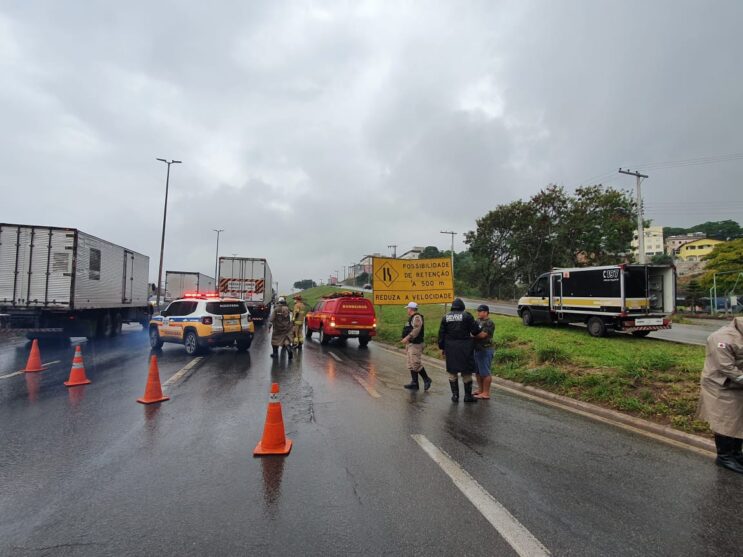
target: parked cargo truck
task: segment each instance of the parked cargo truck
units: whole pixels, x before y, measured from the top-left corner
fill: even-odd
[[[216,291],[214,278],[208,276],[201,273],[193,272],[167,271],[165,283],[165,301],[170,301],[183,298],[185,293],[212,293]]]
[[[249,309],[253,321],[260,323],[266,320],[270,313],[273,300],[272,275],[266,259],[258,258],[230,257],[219,257],[219,265],[218,290],[221,296],[235,297],[244,300]]]
[[[25,330],[27,338],[85,336],[89,338],[114,336],[120,332],[123,323],[140,323],[146,329],[152,312],[148,303],[149,285],[148,280],[149,260],[146,256],[75,229],[43,226],[0,223],[0,313],[3,326],[13,329]]]
[[[624,331],[640,337],[648,335],[652,331],[671,328],[671,317],[675,310],[676,288],[676,267],[664,265],[622,265],[561,269],[555,269],[540,276],[518,302],[518,313],[525,325],[571,323],[585,323],[591,336],[603,336],[609,331]]]

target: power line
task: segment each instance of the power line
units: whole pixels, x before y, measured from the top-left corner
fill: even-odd
[[[715,164],[740,160],[743,160],[743,153],[731,153],[729,154],[713,155],[688,159],[683,159],[671,161],[663,161],[651,162],[627,165],[633,167],[642,167],[651,170],[658,170],[711,164]],[[611,170],[604,173],[595,175],[579,181],[579,185],[594,182],[600,182],[615,175],[615,171]]]

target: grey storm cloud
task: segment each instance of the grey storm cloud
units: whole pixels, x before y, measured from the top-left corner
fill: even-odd
[[[615,172],[620,167],[743,152],[740,139],[742,84],[739,68],[743,42],[736,26],[743,18],[740,2],[575,1],[565,2],[171,2],[89,3],[25,2],[0,7],[0,183],[3,194],[1,221],[77,227],[151,256],[151,280],[155,280],[161,227],[165,168],[155,157],[183,159],[171,172],[165,268],[213,273],[216,228],[223,229],[220,254],[267,257],[283,290],[301,278],[321,279],[368,254],[397,243],[399,252],[416,245],[449,245],[442,229],[464,232],[491,207],[533,194],[551,182],[571,188],[597,182],[631,190],[632,180]],[[742,160],[701,165],[651,165],[645,188],[648,217],[663,225],[687,225],[727,218],[743,221]]]

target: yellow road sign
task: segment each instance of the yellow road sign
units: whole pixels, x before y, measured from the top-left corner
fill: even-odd
[[[376,305],[404,305],[411,301],[421,304],[448,303],[452,302],[454,298],[453,289],[453,276],[450,258],[445,258],[413,260],[373,257],[373,300]]]

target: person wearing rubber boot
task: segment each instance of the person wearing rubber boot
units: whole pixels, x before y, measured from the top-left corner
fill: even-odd
[[[298,349],[302,349],[303,341],[304,340],[303,329],[304,322],[307,311],[307,307],[304,303],[301,295],[298,294],[294,296],[295,303],[292,310],[293,326],[293,344]]]
[[[271,358],[278,358],[280,347],[288,349],[288,358],[291,360],[293,356],[291,345],[292,341],[293,325],[289,308],[284,297],[279,297],[277,304],[269,319],[269,328],[272,332],[271,342],[272,346]]]
[[[481,331],[472,315],[465,311],[465,305],[461,299],[456,298],[451,305],[451,311],[443,316],[439,329],[438,344],[446,361],[446,368],[449,378],[453,402],[458,402],[460,394],[458,376],[461,372],[465,393],[464,402],[477,402],[472,393],[472,374],[475,368],[473,353],[474,345],[473,337]]]
[[[404,346],[405,344],[407,365],[411,375],[411,382],[403,387],[412,390],[419,390],[419,376],[423,379],[425,392],[431,387],[432,382],[425,369],[422,365],[421,361],[424,344],[424,318],[418,311],[418,306],[416,302],[409,302],[406,307],[409,318],[407,324],[403,329],[403,336],[401,341]]]
[[[717,452],[716,464],[732,471],[743,474],[743,317],[737,317],[729,324],[712,333],[707,339],[705,363],[702,373],[699,407],[697,417],[707,422],[714,433]]]

